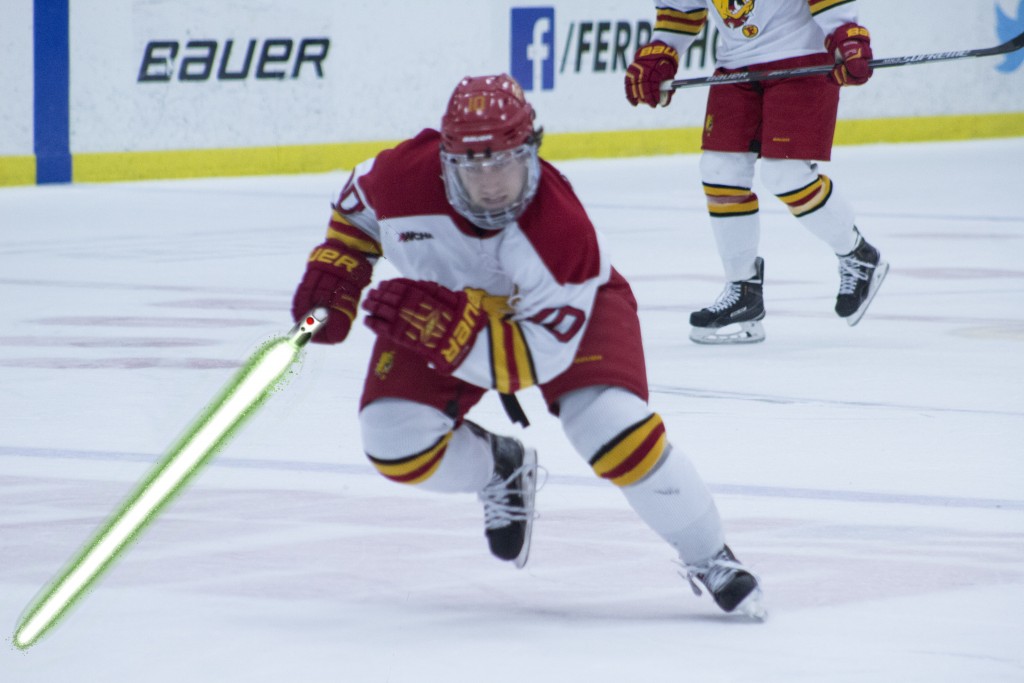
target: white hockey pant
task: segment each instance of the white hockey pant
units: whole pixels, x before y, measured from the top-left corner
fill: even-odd
[[[620,487],[629,503],[647,525],[674,547],[685,563],[701,562],[716,553],[724,543],[721,521],[713,499],[687,455],[668,446],[660,416],[651,412],[645,402],[630,392],[616,387],[592,387],[567,393],[560,401],[560,419],[569,441],[598,474]],[[454,420],[431,406],[399,399],[379,399],[362,409],[360,420],[364,450],[380,473],[391,480],[438,492],[478,492],[489,482],[494,463],[488,442],[463,425],[453,430]]]
[[[758,199],[751,189],[757,156],[753,153],[734,153],[707,151],[701,156],[700,171],[707,198],[713,232],[727,281],[746,280],[755,274],[754,261],[757,255],[760,236],[760,227]],[[836,254],[846,254],[855,249],[858,235],[854,228],[854,214],[849,204],[838,195],[830,179],[818,173],[818,165],[808,160],[766,158],[761,160],[761,181],[765,188],[777,196],[806,229],[830,246]]]
[[[569,393],[560,400],[560,416],[566,436],[599,476],[619,486],[631,506],[648,526],[674,547],[684,562],[692,563],[704,560],[719,551],[724,543],[721,521],[713,499],[689,458],[681,451],[672,448],[666,439],[664,425],[659,415],[652,413],[646,403],[636,395],[618,387],[590,387]]]
[[[765,187],[779,198],[806,229],[830,246],[836,254],[847,254],[856,248],[858,234],[855,230],[855,218],[851,207],[837,192],[830,178],[818,173],[818,165],[810,161],[791,159],[763,159],[761,166],[761,180]]]
[[[760,228],[758,198],[752,190],[754,172],[757,155],[753,153],[729,153],[705,151],[700,159],[700,171],[708,206],[712,230],[727,281],[739,281],[749,279],[755,275],[755,260],[758,255]]]

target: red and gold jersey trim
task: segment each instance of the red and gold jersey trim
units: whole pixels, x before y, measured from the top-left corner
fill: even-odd
[[[448,432],[432,446],[423,452],[398,460],[384,460],[367,454],[368,458],[376,469],[385,477],[395,482],[407,484],[418,484],[432,476],[439,466],[454,432]]]
[[[510,394],[534,385],[537,381],[535,368],[532,356],[521,327],[519,323],[498,317],[490,317],[488,326],[491,345],[491,362],[495,388],[501,393]]]
[[[591,459],[590,464],[598,476],[609,480],[617,486],[627,486],[641,480],[657,466],[666,452],[667,443],[665,426],[660,416],[656,413],[627,429]]]
[[[680,11],[668,8],[658,7],[654,29],[686,35],[699,35],[706,21],[707,13],[706,9],[688,12]]]
[[[374,256],[379,256],[383,253],[380,244],[369,237],[345,218],[338,210],[334,208],[329,224],[327,235],[327,239],[340,241],[355,251]]]

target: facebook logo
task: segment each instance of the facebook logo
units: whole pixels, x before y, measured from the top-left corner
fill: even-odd
[[[554,89],[555,58],[554,41],[554,7],[549,7],[511,8],[510,73],[526,91],[550,90]]]

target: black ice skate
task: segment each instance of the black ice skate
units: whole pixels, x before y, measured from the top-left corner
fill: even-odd
[[[889,269],[889,264],[881,260],[879,251],[859,236],[857,247],[848,255],[839,255],[840,286],[835,306],[836,314],[845,319],[850,326],[856,325],[863,316],[882,283]]]
[[[750,279],[728,283],[713,305],[691,314],[690,319],[691,328],[690,339],[698,344],[754,343],[764,341],[765,335],[761,321],[765,316],[763,301],[763,285],[764,261],[760,256],[755,259],[756,274]]]
[[[706,588],[718,606],[727,613],[738,612],[754,619],[761,620],[766,619],[767,613],[762,603],[762,594],[757,578],[743,567],[727,545],[722,550],[706,562],[696,565],[684,565],[686,573],[679,573],[689,581],[694,593],[698,596],[702,594],[698,582]]]
[[[537,478],[537,455],[535,449],[525,447],[515,438],[496,435],[468,421],[467,425],[476,433],[487,438],[491,446],[494,460],[494,470],[491,481],[477,494],[484,507],[485,534],[492,554],[502,560],[514,562],[517,568],[522,568],[527,562],[531,539]]]

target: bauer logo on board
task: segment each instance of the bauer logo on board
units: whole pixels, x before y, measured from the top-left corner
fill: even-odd
[[[251,78],[259,80],[277,80],[324,77],[324,63],[330,47],[329,38],[316,37],[295,39],[285,38],[251,39],[247,41],[190,40],[186,42],[170,40],[156,40],[148,42],[144,49],[137,80],[141,82],[196,81],[237,81]]]

